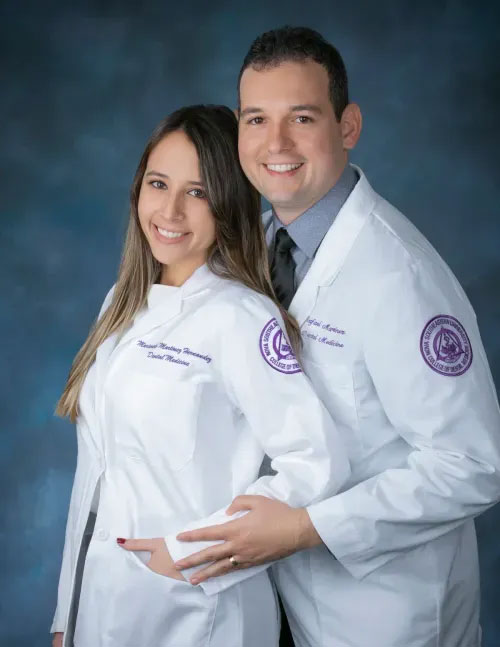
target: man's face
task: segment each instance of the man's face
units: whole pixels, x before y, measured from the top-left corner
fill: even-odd
[[[276,67],[258,71],[250,67],[245,70],[241,79],[240,92],[239,149],[240,159],[244,172],[255,187],[273,206],[282,222],[291,222],[324,196],[339,178],[347,160],[347,153],[344,147],[341,124],[337,122],[329,95],[329,80],[326,68],[311,60],[300,62],[285,62]]]

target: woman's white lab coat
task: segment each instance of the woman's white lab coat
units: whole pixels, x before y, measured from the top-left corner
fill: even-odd
[[[277,607],[267,571],[259,569],[224,592],[208,595],[204,588],[153,573],[138,554],[122,550],[116,543],[116,537],[171,537],[194,520],[220,517],[234,496],[245,492],[266,495],[299,507],[334,493],[349,476],[349,465],[335,426],[287,346],[278,309],[269,300],[240,285],[217,277],[204,265],[180,289],[156,284],[150,291],[147,304],[124,335],[113,335],[101,345],[82,389],[77,427],[78,460],[68,519],[56,614],[51,631],[65,631],[65,646],[72,646],[68,620],[75,587],[76,567],[92,500],[99,482],[100,494],[94,532],[85,559],[74,639],[76,647],[271,647],[277,644]],[[277,475],[257,478],[264,452],[272,456]]]
[[[329,230],[289,308],[301,326],[304,341],[303,368],[334,419],[348,450],[352,473],[342,492],[308,507],[310,517],[325,545],[276,562],[272,567],[297,647],[479,647],[479,570],[473,518],[500,499],[500,411],[473,309],[455,277],[430,244],[402,214],[375,193],[359,168],[360,179]],[[222,590],[243,575],[240,570],[201,584],[208,590]],[[170,539],[169,547],[177,559],[193,552],[193,545]],[[272,243],[271,213],[264,214],[268,243]]]

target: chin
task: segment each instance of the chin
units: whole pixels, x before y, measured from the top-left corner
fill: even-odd
[[[278,193],[274,192],[276,193],[265,195],[267,194],[263,194],[266,200],[274,206],[280,207],[284,207],[288,208],[293,207],[295,202],[297,202],[295,194],[291,193]]]

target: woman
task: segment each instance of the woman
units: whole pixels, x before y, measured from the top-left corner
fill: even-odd
[[[285,335],[285,330],[294,349],[299,347],[300,334],[296,323],[278,306],[271,287],[257,195],[240,170],[237,154],[237,122],[229,108],[196,105],[176,111],[159,125],[146,147],[132,184],[130,223],[117,282],[106,298],[99,319],[75,360],[56,412],[77,421],[78,461],[70,507],[56,613],[52,629],[56,645],[83,647],[254,647],[273,647],[278,641],[278,615],[273,590],[264,567],[233,572],[218,579],[217,592],[192,585],[173,567],[167,544],[190,522],[208,516],[220,518],[233,497],[244,492],[278,498],[293,506],[303,506],[333,493],[348,478],[349,466],[334,425],[305,378]],[[141,555],[121,549],[121,538],[151,538],[151,552]],[[270,456],[277,475],[256,478],[265,452]]]

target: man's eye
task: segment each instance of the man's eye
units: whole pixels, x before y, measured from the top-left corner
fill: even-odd
[[[251,119],[247,122],[247,123],[251,125],[258,125],[264,122],[262,117],[255,117]]]
[[[152,180],[150,183],[150,185],[157,189],[166,189],[167,187],[165,183],[163,181],[159,180]]]
[[[301,115],[296,118],[296,121],[299,123],[309,123],[313,121],[309,116],[307,116]]]
[[[205,198],[205,194],[203,190],[195,188],[189,191],[188,194],[198,198]]]

